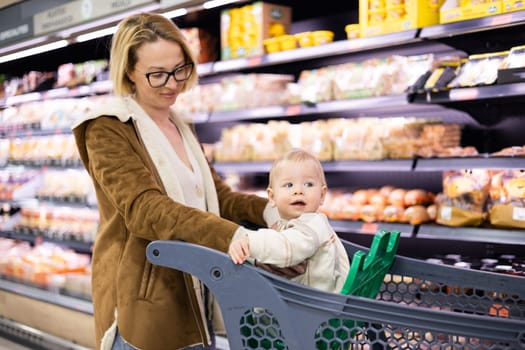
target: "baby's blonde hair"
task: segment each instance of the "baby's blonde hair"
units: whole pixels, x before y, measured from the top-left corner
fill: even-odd
[[[275,170],[278,166],[286,162],[292,162],[301,163],[307,161],[312,161],[315,165],[318,171],[318,175],[321,180],[322,185],[326,186],[326,181],[324,171],[322,165],[316,156],[305,150],[300,148],[292,148],[286,152],[280,157],[274,161],[270,170],[269,175],[269,182],[268,187],[271,188],[274,182]]]

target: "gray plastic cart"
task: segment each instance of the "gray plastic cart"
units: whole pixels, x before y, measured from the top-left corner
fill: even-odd
[[[200,279],[216,297],[224,317],[229,344],[232,350],[254,349],[303,350],[389,349],[456,350],[484,349],[511,350],[525,349],[525,278],[433,264],[397,255],[375,299],[324,292],[295,283],[248,264],[235,265],[226,254],[202,246],[176,241],[153,241],[147,247],[147,257],[154,264],[190,273]],[[357,251],[368,252],[367,248],[343,240],[348,255],[352,258]]]

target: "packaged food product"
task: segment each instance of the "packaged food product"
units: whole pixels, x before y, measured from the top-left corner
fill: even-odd
[[[438,206],[436,222],[448,226],[480,226],[483,222],[486,216],[486,206],[489,193],[490,179],[490,172],[486,169],[467,169],[465,170],[452,170],[443,172],[443,192],[436,197],[436,202]]]
[[[324,30],[320,30],[318,31],[314,31],[311,33],[312,37],[313,45],[320,45],[332,42],[333,40],[334,34],[332,31]]]
[[[496,226],[512,228],[525,228],[525,169],[507,169],[503,170],[493,170],[492,175],[489,193],[490,194],[489,207],[489,219],[491,224]]]
[[[357,23],[358,24],[349,24],[345,26],[345,31],[347,35],[347,39],[352,39],[359,38],[361,35],[361,25]]]

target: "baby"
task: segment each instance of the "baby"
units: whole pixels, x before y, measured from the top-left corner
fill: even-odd
[[[292,149],[273,163],[269,177],[268,195],[271,205],[277,208],[281,218],[274,229],[260,229],[256,231],[246,229],[238,230],[232,241],[228,252],[234,263],[240,264],[248,259],[281,267],[294,266],[306,260],[306,272],[290,279],[297,282],[326,291],[340,293],[349,269],[349,260],[343,245],[324,214],[318,212],[318,208],[322,205],[327,191],[327,187],[322,165],[316,157],[302,149]]]

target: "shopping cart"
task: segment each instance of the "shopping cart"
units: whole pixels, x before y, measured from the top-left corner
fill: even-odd
[[[525,278],[440,265],[396,255],[393,263],[380,286],[376,297],[330,293],[301,285],[248,264],[235,265],[226,254],[202,246],[176,241],[154,241],[147,246],[147,257],[152,263],[190,273],[200,279],[215,296],[221,308],[227,332],[227,336],[231,350],[256,349],[313,350],[379,349],[466,350],[483,349],[512,350],[525,349]],[[343,240],[349,257],[356,257],[369,249]]]

